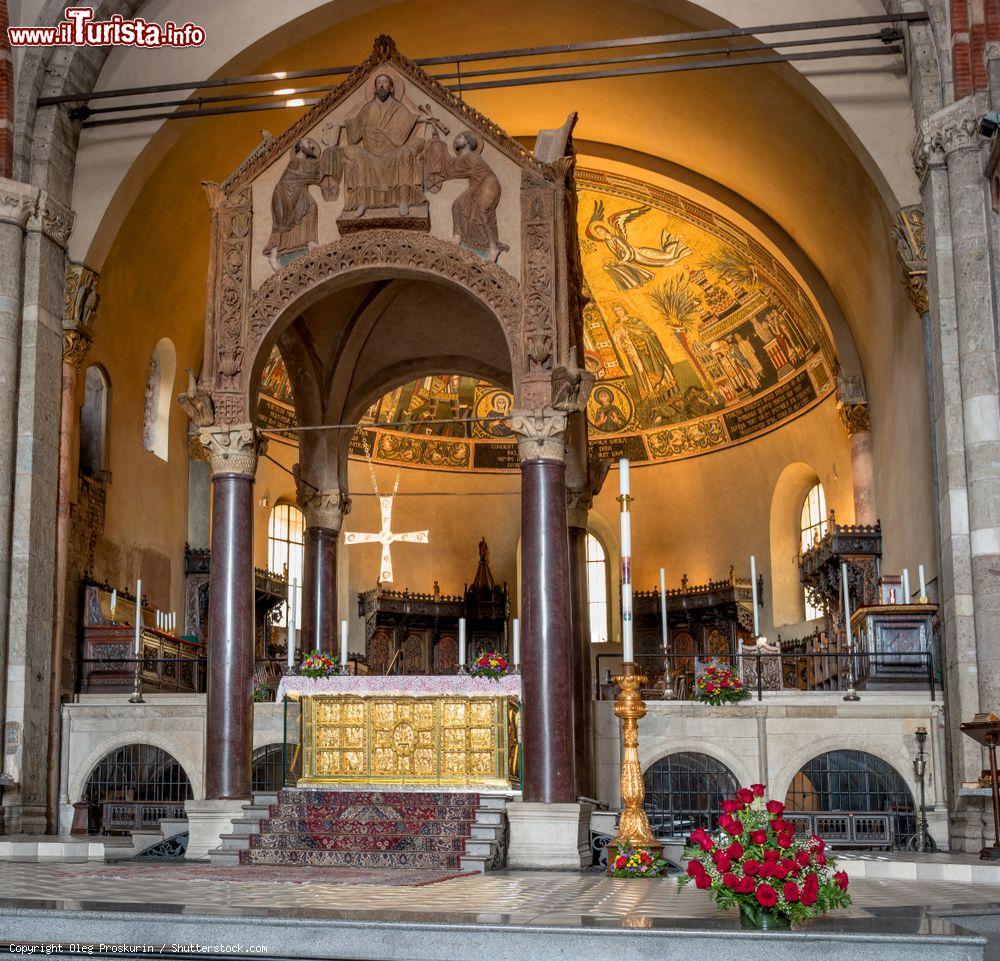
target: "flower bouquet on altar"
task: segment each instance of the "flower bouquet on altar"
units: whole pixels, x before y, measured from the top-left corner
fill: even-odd
[[[341,673],[338,660],[320,651],[314,651],[305,659],[299,667],[298,672],[301,676],[316,678],[335,676]]]
[[[651,852],[645,849],[630,849],[620,851],[617,857],[609,862],[608,875],[619,878],[658,877],[665,874],[667,869],[667,862],[662,858],[654,856]]]
[[[498,682],[509,673],[509,665],[507,659],[497,651],[482,653],[468,671],[469,676],[488,678]]]
[[[711,663],[697,679],[695,686],[695,700],[717,706],[730,703],[737,703],[751,697],[750,692],[746,690],[742,680],[729,668],[725,667],[721,668]]]
[[[815,834],[806,841],[794,839],[794,825],[783,819],[784,805],[776,800],[764,800],[765,786],[756,784],[737,791],[735,798],[724,801],[719,831],[712,835],[700,827],[691,833],[684,855],[688,858],[687,873],[679,877],[679,888],[693,880],[697,888],[709,891],[721,910],[737,908],[744,927],[764,928],[789,927],[793,923],[850,905],[847,874],[836,870],[836,860],[826,852],[826,843]]]

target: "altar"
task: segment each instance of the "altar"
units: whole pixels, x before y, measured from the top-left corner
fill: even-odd
[[[520,675],[509,675],[498,681],[461,675],[431,676],[347,676],[320,678],[285,676],[278,687],[277,701],[300,701],[302,773],[297,786],[392,785],[429,785],[510,790],[520,787]]]

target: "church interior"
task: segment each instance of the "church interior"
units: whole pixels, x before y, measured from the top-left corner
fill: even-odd
[[[106,942],[111,906],[127,909],[121,943],[232,945],[215,953],[324,957],[363,930],[345,957],[607,956],[667,950],[670,936],[720,957],[743,927],[782,927],[742,946],[754,957],[820,940],[829,956],[988,958],[1000,906],[998,629],[1000,625],[1000,173],[1000,4],[995,0],[761,0],[532,0],[286,1],[103,0],[90,20],[186,25],[186,41],[23,39],[14,28],[77,23],[63,2],[0,0],[0,454],[0,879],[0,936],[13,943]],[[766,790],[771,840],[842,872],[816,900],[788,869],[742,894],[717,856],[704,875],[697,852],[736,838],[733,811],[761,812]]]

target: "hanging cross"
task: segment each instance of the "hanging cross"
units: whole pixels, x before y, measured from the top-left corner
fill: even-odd
[[[345,545],[365,543],[382,543],[379,583],[392,583],[393,574],[390,545],[395,542],[424,543],[429,543],[429,534],[427,530],[417,532],[395,533],[391,532],[391,516],[394,497],[379,495],[381,510],[381,531],[376,533],[360,533],[350,532],[345,534]]]

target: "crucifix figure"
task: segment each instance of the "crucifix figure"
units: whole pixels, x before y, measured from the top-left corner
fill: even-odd
[[[380,568],[379,583],[392,583],[393,573],[391,555],[391,543],[398,542],[421,543],[425,544],[429,542],[429,534],[427,530],[417,532],[395,533],[391,532],[391,516],[394,497],[379,495],[381,510],[381,531],[376,533],[362,533],[350,532],[345,534],[345,545],[365,543],[381,543],[382,549]]]

